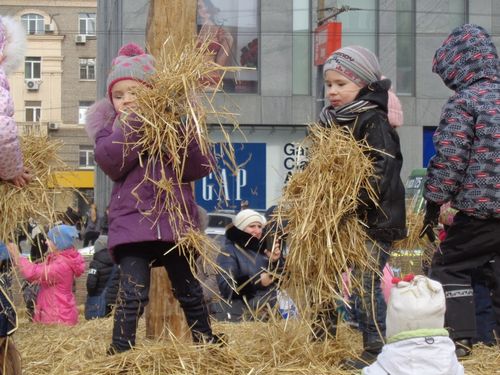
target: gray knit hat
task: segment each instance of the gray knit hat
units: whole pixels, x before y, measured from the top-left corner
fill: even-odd
[[[377,57],[369,50],[360,46],[348,46],[337,50],[328,58],[323,67],[323,76],[329,70],[333,70],[338,72],[361,87],[367,86],[370,83],[381,79],[381,69]]]
[[[113,85],[120,81],[130,79],[145,82],[155,73],[154,62],[153,56],[146,54],[141,47],[134,43],[128,43],[120,48],[117,58],[113,58],[111,70],[107,79],[107,90],[110,100],[112,100],[111,93]]]

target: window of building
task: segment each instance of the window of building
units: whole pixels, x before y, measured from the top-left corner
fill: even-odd
[[[260,29],[259,9],[260,1],[256,0],[237,1],[231,0],[198,0],[197,19],[197,27],[200,40],[209,43],[207,58],[223,66],[239,66],[253,68],[249,70],[243,70],[239,72],[229,72],[223,77],[215,73],[209,77],[205,77],[207,90],[216,88],[222,79],[222,87],[225,92],[254,93],[258,92],[259,62],[259,53],[260,45],[259,41]]]
[[[25,79],[40,79],[41,77],[41,57],[25,57]]]
[[[44,26],[45,22],[44,21],[44,17],[38,14],[33,13],[29,13],[21,16],[21,21],[25,28],[27,34],[33,35],[34,34],[44,34],[45,30]]]
[[[78,121],[78,124],[85,124],[85,118],[88,108],[94,103],[91,101],[79,101]]]
[[[41,115],[41,101],[26,101],[25,104],[25,121],[28,122],[36,122],[40,121]]]
[[[292,47],[293,51],[292,64],[292,91],[294,95],[310,95],[311,60],[306,56],[309,56],[311,51],[310,42],[311,29],[310,20],[310,0],[293,0],[293,30]]]
[[[376,54],[378,53],[377,48],[377,29],[378,27],[377,22],[378,0],[346,0],[341,2],[342,5],[360,9],[358,10],[352,10],[338,14],[337,20],[342,23],[342,46],[353,45],[360,45],[371,50]]]
[[[94,155],[94,150],[92,146],[83,145],[79,145],[79,167],[82,168],[90,169],[94,168],[95,164]]]
[[[83,80],[95,80],[95,58],[81,58],[80,60],[79,58],[80,70],[80,79]]]
[[[416,60],[415,56],[416,52],[415,29],[415,0],[397,0],[396,31],[397,31],[396,42],[396,67],[397,71],[396,78],[396,86],[398,94],[409,95],[414,95],[415,89],[415,68]]]
[[[96,34],[96,13],[80,13],[79,16],[79,34],[82,34],[91,36],[95,36]]]
[[[468,0],[455,0],[453,1],[449,1],[449,12],[448,12],[450,24],[450,30],[456,27],[468,22]]]

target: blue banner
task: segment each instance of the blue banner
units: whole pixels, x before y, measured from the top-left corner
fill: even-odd
[[[209,212],[220,209],[239,211],[241,205],[248,205],[248,208],[266,210],[266,143],[233,143],[235,159],[238,168],[234,168],[229,158],[225,152],[221,151],[227,148],[228,144],[215,144],[215,153],[217,156],[217,165],[218,169],[217,173],[213,173],[196,182],[195,186],[197,203]]]

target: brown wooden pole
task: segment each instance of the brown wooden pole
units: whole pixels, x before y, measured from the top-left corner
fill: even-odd
[[[149,52],[154,56],[159,56],[164,41],[170,36],[178,48],[195,37],[196,27],[196,18],[197,0],[150,0],[150,5],[147,23],[146,36],[146,44]],[[170,281],[164,267],[152,268],[151,277],[151,286],[149,296],[150,301],[146,311],[146,336],[150,338],[158,338],[163,333],[171,332],[178,338],[190,339],[189,327],[187,325],[184,314],[178,302],[173,295]]]

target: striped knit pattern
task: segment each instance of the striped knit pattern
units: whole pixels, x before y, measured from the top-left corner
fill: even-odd
[[[324,65],[323,70],[324,74],[329,70],[333,70],[338,72],[361,87],[367,86],[369,83],[377,81],[381,79],[381,69],[377,57],[369,50],[360,46],[348,46],[335,51],[327,60]]]
[[[433,138],[436,153],[429,163],[424,195],[426,199],[441,204],[450,201],[452,207],[471,216],[482,219],[500,218],[500,97],[499,60],[496,48],[487,32],[481,27],[468,24],[455,29],[436,52],[434,62],[433,71],[439,74],[444,83],[451,89],[455,91],[443,108],[440,122]]]

